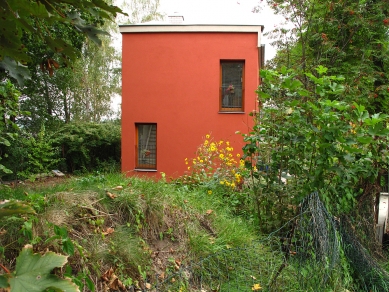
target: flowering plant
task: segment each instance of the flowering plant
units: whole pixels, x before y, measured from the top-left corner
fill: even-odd
[[[185,163],[188,167],[189,174],[181,178],[181,181],[190,184],[203,184],[207,182],[216,180],[218,184],[225,186],[231,189],[233,189],[241,187],[243,183],[243,178],[240,171],[244,169],[244,161],[240,159],[240,154],[233,155],[234,148],[229,145],[231,144],[227,141],[221,141],[215,142],[209,133],[205,137],[204,141],[197,149],[195,158],[191,159],[185,159]]]
[[[226,90],[226,92],[230,93],[234,93],[234,89],[235,89],[233,85],[231,83]]]

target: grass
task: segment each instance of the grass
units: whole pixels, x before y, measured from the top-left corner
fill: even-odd
[[[33,206],[36,211],[35,215],[9,216],[0,221],[0,253],[3,265],[11,271],[15,268],[15,259],[25,244],[33,244],[35,252],[42,253],[48,250],[68,255],[68,262],[64,269],[56,271],[57,275],[71,277],[82,291],[102,291],[114,290],[120,282],[127,289],[159,291],[253,291],[260,286],[260,291],[314,291],[320,285],[324,290],[321,263],[291,256],[284,268],[286,254],[281,239],[282,234],[263,237],[249,212],[251,207],[246,205],[237,210],[236,204],[231,204],[231,194],[226,194],[220,186],[210,189],[209,185],[202,185],[192,188],[187,186],[123,176],[118,173],[103,174],[97,173],[62,180],[39,181],[14,187],[1,186],[1,198],[24,200]],[[347,268],[330,270],[331,278],[325,284],[325,291],[358,291],[351,288],[353,284]],[[58,227],[66,229],[67,233],[58,236]],[[238,196],[246,196],[244,189]],[[245,201],[249,202],[249,197],[243,197]]]
[[[115,276],[126,285],[143,289],[147,284],[154,285],[158,281],[163,281],[172,273],[183,267],[219,251],[248,244],[259,237],[255,229],[242,219],[233,215],[231,211],[218,196],[212,195],[201,189],[191,190],[166,183],[125,177],[121,174],[105,174],[97,173],[73,178],[47,183],[40,181],[12,187],[2,186],[1,199],[15,199],[29,202],[37,212],[33,216],[9,217],[0,222],[0,228],[6,235],[0,238],[4,263],[10,270],[14,269],[16,257],[23,246],[28,243],[33,243],[35,253],[50,250],[61,253],[65,253],[60,239],[53,239],[55,226],[65,227],[74,246],[74,254],[69,254],[68,269],[76,282],[85,283],[86,278],[93,282],[96,291],[102,291],[110,283],[101,279],[102,275],[112,268]]]

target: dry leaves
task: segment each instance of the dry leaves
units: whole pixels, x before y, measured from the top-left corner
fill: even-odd
[[[126,289],[124,285],[123,284],[114,273],[114,272],[113,268],[111,268],[105,272],[101,277],[101,278],[108,287],[109,289],[114,290],[118,290],[125,291]]]
[[[106,230],[101,233],[104,235],[108,235],[113,233],[114,232],[114,228],[109,227],[107,228],[106,229]]]
[[[206,213],[207,215],[211,215],[213,212],[214,211],[210,209],[206,211]]]
[[[108,191],[106,191],[106,194],[109,198],[114,199],[118,196],[117,195],[112,193]]]

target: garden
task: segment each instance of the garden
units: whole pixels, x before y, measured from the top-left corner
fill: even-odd
[[[257,110],[251,113],[255,126],[246,133],[238,133],[245,145],[242,149],[234,149],[227,140],[215,140],[212,133],[206,133],[191,156],[183,160],[188,172],[174,180],[159,172],[156,181],[120,174],[121,135],[120,117],[109,109],[111,96],[120,92],[120,61],[107,34],[122,9],[99,0],[81,1],[52,0],[49,6],[36,1],[8,1],[1,8],[5,45],[0,46],[0,291],[199,291],[328,291],[351,292],[389,291],[388,242],[378,242],[376,221],[379,193],[388,191],[389,48],[388,41],[389,7],[386,0],[358,1],[320,1],[274,0],[260,1],[252,12],[259,13],[264,2],[293,26],[280,24],[265,34],[277,49],[277,56],[260,69]],[[142,6],[147,19],[155,19],[158,15],[155,5]]]

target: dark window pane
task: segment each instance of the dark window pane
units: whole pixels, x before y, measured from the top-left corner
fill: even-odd
[[[221,95],[221,100],[222,108],[237,109],[241,110],[242,106],[243,88],[243,76],[244,62],[222,62],[221,65],[222,74]]]
[[[137,127],[137,168],[156,169],[156,124],[138,124]]]

